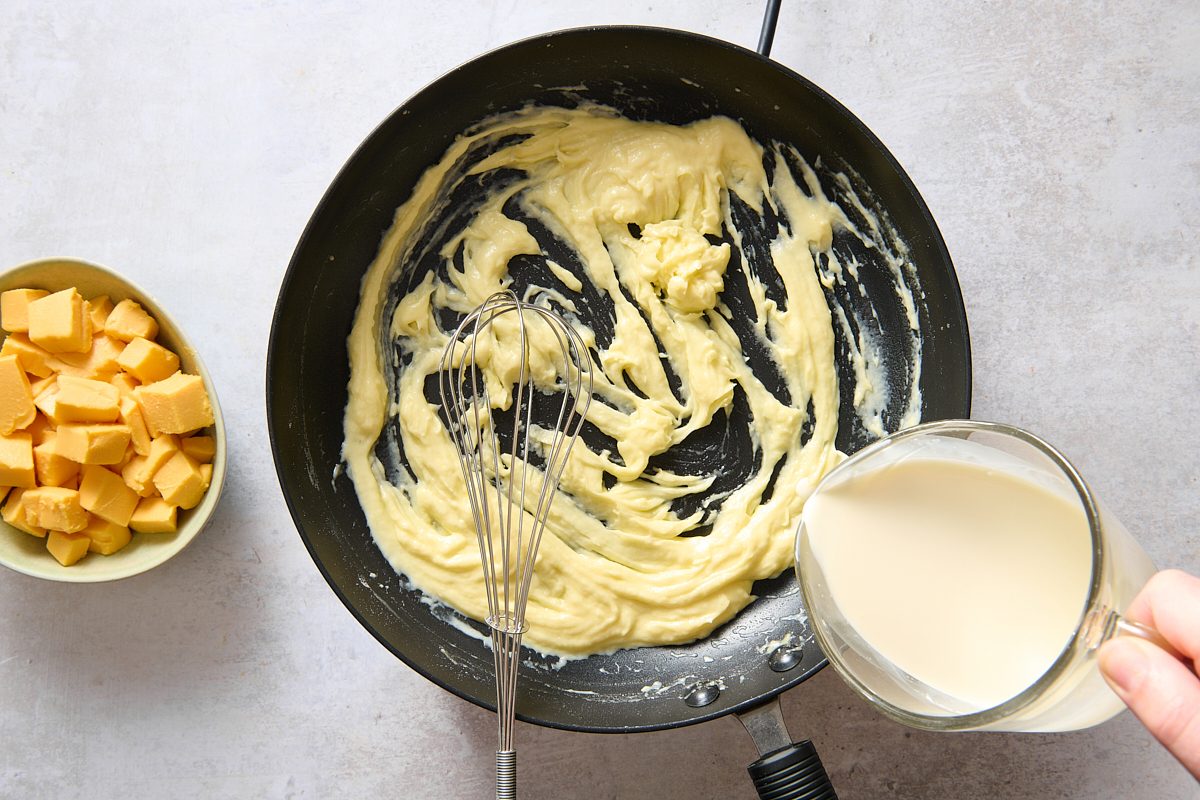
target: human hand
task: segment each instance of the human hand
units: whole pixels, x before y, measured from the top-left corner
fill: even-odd
[[[1135,599],[1124,617],[1154,627],[1183,657],[1177,659],[1149,642],[1131,636],[1119,636],[1104,644],[1098,654],[1100,670],[1109,684],[1143,724],[1196,778],[1200,781],[1200,673],[1197,666],[1200,661],[1200,579],[1179,570],[1165,570],[1154,575]]]

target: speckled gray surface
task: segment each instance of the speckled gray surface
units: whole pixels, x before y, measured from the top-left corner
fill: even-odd
[[[156,294],[203,349],[228,415],[231,472],[226,495],[212,526],[184,554],[157,571],[114,585],[75,587],[0,574],[0,792],[2,798],[489,797],[493,718],[422,680],[362,632],[323,583],[290,523],[270,464],[262,396],[265,344],[276,290],[300,230],[325,187],[354,146],[398,103],[438,74],[490,47],[533,33],[588,23],[636,22],[681,27],[752,45],[757,37],[760,2],[702,0],[643,3],[364,3],[354,12],[335,3],[45,3],[0,1],[0,263],[68,253],[110,264]],[[909,172],[936,216],[956,263],[969,311],[975,358],[975,417],[1008,420],[1036,430],[1064,449],[1160,563],[1200,572],[1200,447],[1195,398],[1200,381],[1200,7],[1193,3],[815,3],[786,0],[773,55],[837,96],[875,130]],[[877,716],[826,671],[782,699],[793,735],[814,737],[845,798],[1187,798],[1198,787],[1127,714],[1088,732],[1062,735],[935,735],[910,732]],[[743,767],[755,756],[749,739],[733,719],[682,730],[632,736],[590,736],[519,726],[523,797],[752,798]]]

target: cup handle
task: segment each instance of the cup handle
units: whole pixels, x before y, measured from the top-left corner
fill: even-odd
[[[1127,619],[1114,610],[1102,610],[1097,613],[1092,630],[1094,634],[1090,639],[1088,647],[1089,651],[1095,651],[1104,643],[1118,636],[1133,636],[1149,642],[1175,658],[1182,659],[1182,655],[1154,627]]]

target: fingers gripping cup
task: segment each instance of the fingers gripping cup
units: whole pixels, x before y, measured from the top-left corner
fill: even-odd
[[[938,730],[1064,731],[1088,727],[1112,717],[1124,707],[1099,675],[1094,651],[1118,632],[1156,638],[1153,631],[1119,616],[1155,570],[1151,560],[1123,526],[1100,506],[1078,473],[1062,455],[1032,434],[1001,424],[971,421],[927,423],[887,437],[854,455],[828,474],[807,501],[797,537],[796,565],[817,641],[841,677],[887,715],[910,726]]]

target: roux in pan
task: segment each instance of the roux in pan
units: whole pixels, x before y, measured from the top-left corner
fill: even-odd
[[[596,360],[596,394],[541,542],[527,613],[526,645],[574,657],[634,646],[680,643],[705,636],[752,600],[751,584],[791,566],[793,528],[812,485],[843,457],[835,447],[839,420],[838,347],[849,371],[858,426],[875,435],[919,420],[920,338],[904,248],[840,177],[840,202],[833,202],[801,155],[784,145],[761,146],[729,118],[714,117],[683,126],[626,119],[607,108],[585,105],[578,108],[534,107],[488,120],[456,141],[402,205],[365,278],[349,345],[351,369],[343,455],[375,539],[392,564],[419,588],[476,620],[487,614],[476,538],[452,442],[437,409],[436,374],[446,335],[460,317],[502,286],[554,307],[576,325]],[[884,270],[910,323],[909,376],[889,376],[869,304],[839,303],[839,293],[865,293],[859,270]],[[907,397],[888,396],[889,383],[907,388]]]

